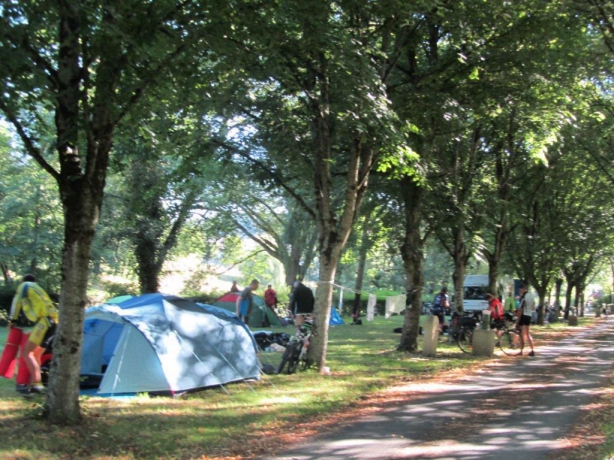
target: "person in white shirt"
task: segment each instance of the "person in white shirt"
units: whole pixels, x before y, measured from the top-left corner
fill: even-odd
[[[517,311],[518,319],[518,326],[520,329],[519,343],[520,347],[519,355],[522,355],[525,343],[527,340],[531,348],[530,356],[535,356],[533,341],[530,332],[530,327],[533,313],[535,310],[535,300],[532,294],[528,292],[528,283],[523,283],[520,287],[520,292],[521,294],[519,307]]]

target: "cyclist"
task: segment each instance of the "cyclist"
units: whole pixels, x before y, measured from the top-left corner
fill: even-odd
[[[54,335],[58,321],[59,312],[47,294],[35,281],[35,276],[26,273],[18,287],[12,303],[8,325],[9,332],[14,327],[14,323],[18,320],[21,312],[31,321],[35,323],[34,327],[27,340],[23,350],[26,365],[30,375],[30,385],[18,386],[17,391],[24,394],[44,392],[40,364],[35,354],[37,350]]]
[[[433,304],[433,315],[438,317],[439,321],[439,331],[443,333],[444,318],[445,310],[450,307],[449,300],[447,293],[447,287],[443,286],[440,292],[435,296]]]
[[[504,309],[502,304],[499,299],[489,292],[487,292],[485,297],[489,304],[488,311],[492,312],[491,313],[491,321],[490,328],[496,330],[497,340],[500,340],[501,335],[505,325]]]

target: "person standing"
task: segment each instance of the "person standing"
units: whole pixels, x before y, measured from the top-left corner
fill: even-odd
[[[305,315],[313,314],[315,302],[315,299],[312,290],[301,282],[301,281],[296,280],[293,285],[293,290],[290,297],[290,303],[289,307],[294,319],[295,327],[300,328],[305,321]]]
[[[23,311],[27,319],[35,323],[33,328],[28,337],[23,350],[25,362],[30,375],[29,385],[24,387],[18,386],[17,391],[24,393],[44,393],[44,387],[42,383],[41,368],[36,353],[37,349],[42,347],[42,345],[54,335],[59,319],[59,312],[45,291],[36,283],[34,275],[28,274],[22,278],[22,282],[18,287],[12,302],[8,324],[9,333]]]
[[[240,289],[238,288],[236,280],[234,280],[230,290],[230,292],[240,292]]]
[[[253,306],[253,291],[257,290],[259,286],[259,282],[257,279],[253,279],[248,287],[245,288],[238,297],[236,301],[236,313],[242,321],[246,324],[248,323],[249,314]]]
[[[502,330],[505,326],[504,315],[504,310],[503,305],[499,299],[492,294],[493,293],[487,292],[485,297],[488,302],[489,306],[487,310],[490,311],[490,315],[491,321],[490,327],[496,331],[497,339],[499,340],[501,336]]]
[[[433,315],[437,316],[439,320],[439,331],[442,332],[444,323],[444,315],[446,308],[450,308],[449,299],[447,293],[447,289],[444,285],[441,289],[439,293],[435,296],[433,304]]]
[[[518,326],[520,329],[519,341],[520,349],[519,355],[522,355],[525,343],[525,341],[528,341],[531,348],[530,356],[535,356],[533,342],[530,332],[530,327],[532,319],[532,316],[535,310],[535,301],[533,295],[528,292],[528,283],[523,282],[520,287],[520,304],[517,311],[518,321]]]
[[[272,309],[276,309],[275,308],[277,304],[277,297],[276,292],[272,287],[272,285],[268,284],[267,289],[264,293],[264,300],[267,306]]]

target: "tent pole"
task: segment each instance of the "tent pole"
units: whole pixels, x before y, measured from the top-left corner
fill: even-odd
[[[123,361],[125,354],[126,349],[129,336],[132,330],[128,327],[126,330],[126,336],[123,344],[121,356],[120,360],[118,364],[116,373],[114,377],[112,392],[111,395],[115,394],[115,390],[118,382],[118,377],[120,372],[123,365]],[[126,327],[125,323],[124,325],[124,329]]]

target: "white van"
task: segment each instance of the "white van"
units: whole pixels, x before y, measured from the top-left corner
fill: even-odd
[[[476,312],[480,313],[488,308],[488,302],[485,297],[488,288],[489,280],[489,275],[466,275],[463,285],[463,307],[464,311]],[[507,295],[507,291],[512,288],[514,280],[506,277],[500,277],[497,281],[497,291],[495,295],[500,298]]]
[[[463,310],[469,312],[478,312],[480,313],[488,308],[488,303],[485,297],[486,292],[488,289],[488,285],[489,279],[488,275],[466,275],[463,285]]]

